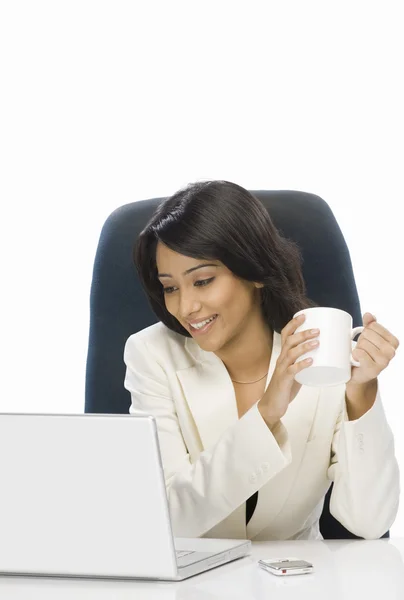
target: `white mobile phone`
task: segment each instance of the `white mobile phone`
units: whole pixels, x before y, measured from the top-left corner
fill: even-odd
[[[313,564],[307,561],[296,558],[280,558],[275,559],[259,560],[258,565],[273,574],[278,576],[282,576],[306,574],[313,572]]]

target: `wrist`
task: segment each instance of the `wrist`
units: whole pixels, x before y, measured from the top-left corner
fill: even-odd
[[[281,417],[270,413],[272,412],[268,411],[267,407],[262,405],[260,400],[257,406],[262,418],[270,430],[272,431],[279,425]]]
[[[346,390],[345,397],[348,416],[349,420],[356,420],[365,414],[373,405],[376,398],[378,382],[376,378],[364,383],[360,383],[348,382],[346,385]]]

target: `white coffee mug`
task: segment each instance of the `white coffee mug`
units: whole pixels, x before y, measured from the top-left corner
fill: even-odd
[[[294,380],[304,385],[315,387],[325,387],[343,384],[349,381],[351,377],[351,366],[360,366],[359,362],[354,360],[352,356],[352,340],[359,333],[363,331],[364,327],[357,327],[352,330],[352,318],[350,314],[342,310],[328,307],[313,307],[296,312],[295,317],[303,313],[306,317],[302,325],[297,328],[295,333],[310,329],[318,328],[320,332],[318,338],[310,338],[319,340],[319,346],[299,357],[296,362],[312,357],[313,361],[310,366],[297,373]]]

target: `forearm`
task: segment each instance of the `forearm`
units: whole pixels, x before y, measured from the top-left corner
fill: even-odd
[[[348,419],[352,421],[359,419],[367,412],[371,409],[374,404],[376,398],[378,383],[377,379],[374,379],[364,384],[355,384],[348,382],[346,386],[346,392],[345,396]]]
[[[400,479],[397,461],[395,456],[393,435],[386,418],[379,394],[378,392],[371,408],[360,418],[350,421],[342,420],[333,441],[333,456],[328,475],[334,484],[330,507],[332,515],[354,534],[369,539],[379,537],[389,529],[394,521],[397,511],[400,489]]]
[[[290,464],[291,454],[286,432],[279,432],[279,440],[269,432],[255,405],[245,415],[226,431],[212,449],[203,451],[192,465],[185,460],[183,466],[170,474],[166,468],[166,484],[173,530],[175,537],[200,537],[228,516],[267,482]]]

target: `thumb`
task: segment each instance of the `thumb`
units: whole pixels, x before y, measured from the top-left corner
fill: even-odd
[[[372,314],[368,312],[366,312],[363,316],[363,324],[365,327],[369,325],[373,322],[375,322],[377,321],[376,317]]]

